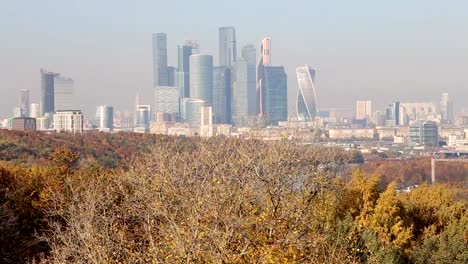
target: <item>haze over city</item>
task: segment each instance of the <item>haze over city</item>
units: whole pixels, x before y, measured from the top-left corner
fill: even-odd
[[[272,38],[272,60],[274,65],[284,65],[288,76],[288,90],[289,110],[293,107],[297,83],[295,71],[298,66],[308,64],[317,70],[315,85],[319,107],[353,107],[357,99],[372,99],[376,108],[382,108],[392,101],[432,101],[438,103],[442,92],[448,92],[454,101],[455,111],[468,106],[468,20],[466,14],[468,3],[464,1],[394,1],[383,3],[372,1],[184,1],[66,1],[3,1],[0,11],[0,33],[2,37],[0,44],[0,117],[12,116],[13,109],[18,103],[18,94],[21,89],[30,89],[31,102],[40,102],[40,69],[44,68],[74,79],[77,105],[91,118],[97,105],[108,104],[123,110],[132,110],[136,91],[140,93],[143,103],[152,104],[153,90],[151,34],[158,32],[167,33],[169,65],[177,65],[177,46],[187,40],[196,40],[200,45],[201,53],[214,55],[215,65],[218,61],[218,27],[235,26],[238,48],[246,44],[254,44],[258,51],[261,40],[267,36]]]

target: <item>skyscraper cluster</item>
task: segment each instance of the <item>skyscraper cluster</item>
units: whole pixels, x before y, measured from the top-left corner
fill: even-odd
[[[260,117],[269,125],[276,125],[280,121],[284,121],[288,119],[287,104],[287,77],[283,66],[271,66],[271,38],[265,38],[260,45],[261,56],[258,61],[255,45],[249,44],[242,47],[239,54],[237,47],[236,31],[234,27],[220,27],[219,32],[219,57],[218,66],[214,63],[212,55],[199,53],[199,46],[191,40],[177,47],[177,68],[168,66],[167,34],[163,33],[153,34],[154,97],[152,108],[152,120],[156,120],[159,113],[170,114],[172,121],[178,121],[199,124],[201,120],[202,107],[211,107],[213,122],[217,124],[232,124],[236,126],[247,126],[254,120]],[[211,113],[207,109],[205,113]],[[172,77],[175,81],[171,81]]]

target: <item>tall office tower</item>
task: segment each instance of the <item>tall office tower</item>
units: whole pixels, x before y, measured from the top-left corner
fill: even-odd
[[[29,90],[25,89],[24,89],[20,91],[20,98],[19,103],[21,110],[21,115],[24,117],[29,117],[30,113],[29,104]]]
[[[386,110],[386,122],[387,126],[401,125],[400,124],[400,102],[394,102],[388,106]]]
[[[95,124],[99,131],[104,132],[109,132],[113,130],[113,107],[111,106],[106,105],[102,105],[97,107],[96,115],[95,120]]]
[[[31,103],[30,108],[30,114],[29,116],[33,118],[37,118],[41,116],[40,113],[40,105],[37,103]]]
[[[149,127],[151,120],[151,109],[150,105],[137,105],[136,110],[136,127],[138,127],[149,128]]]
[[[155,116],[159,113],[166,113],[177,119],[178,114],[179,110],[179,91],[178,87],[174,86],[157,86],[154,90],[154,98],[153,113]]]
[[[258,104],[257,109],[258,107],[258,113],[260,117],[264,117],[265,113],[263,112],[264,108],[262,104],[265,100],[261,97],[264,93],[264,77],[265,79],[264,72],[265,74],[264,66],[271,66],[271,39],[268,37],[262,40],[260,51],[260,56],[259,60],[257,64],[256,75],[256,89]]]
[[[368,100],[360,100],[356,101],[356,119],[365,119],[370,120],[372,116],[372,101]]]
[[[235,27],[220,27],[219,30],[219,65],[222,66],[231,67],[234,63],[237,57],[237,52],[235,32]]]
[[[168,66],[168,86],[176,86],[176,68],[172,66]]]
[[[256,65],[257,62],[256,57],[256,49],[254,45],[252,44],[248,44],[244,46],[243,45],[241,52],[242,58],[243,58],[248,61],[246,62],[250,65]]]
[[[52,113],[55,111],[54,98],[54,81],[55,77],[57,77],[60,75],[57,73],[49,72],[43,69],[41,69],[41,114],[42,116],[46,114],[47,113]]]
[[[450,99],[448,93],[443,93],[442,96],[440,104],[440,108],[442,116],[442,119],[443,123],[452,123],[453,121],[453,103]]]
[[[233,73],[232,101],[232,125],[240,127],[247,126],[249,114],[249,102],[248,98],[249,92],[249,66],[247,61],[243,58],[238,58],[234,64]]]
[[[157,33],[152,35],[153,57],[153,69],[154,83],[154,87],[159,86],[168,86],[168,74],[167,51],[167,35],[164,33]]]
[[[213,102],[214,122],[217,124],[227,124],[231,122],[231,71],[228,67],[222,66],[214,67],[213,72]]]
[[[73,110],[63,111],[59,110],[57,111],[56,111],[53,117],[54,123],[54,129],[58,132],[83,133],[83,116],[81,111],[79,110]]]
[[[210,55],[203,55],[198,54],[190,56],[190,98],[195,99],[199,99],[205,101],[206,106],[213,106],[213,57]]]
[[[262,92],[261,97],[262,101],[261,101],[263,117],[265,118],[267,125],[277,125],[279,121],[286,121],[288,117],[287,83],[287,76],[285,70],[283,66],[265,66],[263,76],[264,76]]]
[[[73,79],[65,77],[55,76],[54,81],[54,101],[55,111],[60,110],[71,110],[76,108],[74,104],[74,96],[73,98],[74,90],[74,83]]]
[[[178,46],[178,66],[176,76],[177,74],[177,85],[179,89],[179,93],[181,98],[190,97],[190,80],[189,76],[190,70],[190,57],[193,51],[193,47],[189,45],[184,45],[182,46]]]
[[[306,65],[298,68],[296,70],[298,84],[296,106],[296,116],[297,120],[304,121],[313,121],[318,114],[317,101],[315,87],[314,83],[316,71],[308,66],[310,65]]]
[[[181,112],[180,110],[182,122],[183,121],[190,124],[200,124],[201,116],[201,110],[205,105],[205,101],[199,99],[185,98],[181,98]]]
[[[248,68],[247,79],[248,93],[247,91],[248,105],[248,115],[253,116],[258,114],[258,102],[256,88],[256,50],[254,45],[250,44],[246,45],[242,48],[242,58],[247,61]]]

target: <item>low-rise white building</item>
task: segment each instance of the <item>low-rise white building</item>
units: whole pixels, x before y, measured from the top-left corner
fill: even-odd
[[[56,111],[53,118],[54,122],[54,130],[58,132],[82,133],[83,133],[83,115],[81,110],[62,110],[60,111]]]

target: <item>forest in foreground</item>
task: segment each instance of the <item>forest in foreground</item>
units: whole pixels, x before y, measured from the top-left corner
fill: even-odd
[[[349,171],[357,155],[337,148],[303,146],[289,142],[268,142],[222,138],[203,139],[124,134],[107,135],[98,133],[81,136],[62,134],[54,135],[0,131],[0,262],[5,263],[468,263],[468,194],[464,185],[448,184],[422,185],[409,193],[396,194],[396,179],[386,176],[383,182],[381,170],[373,172],[366,168]]]

